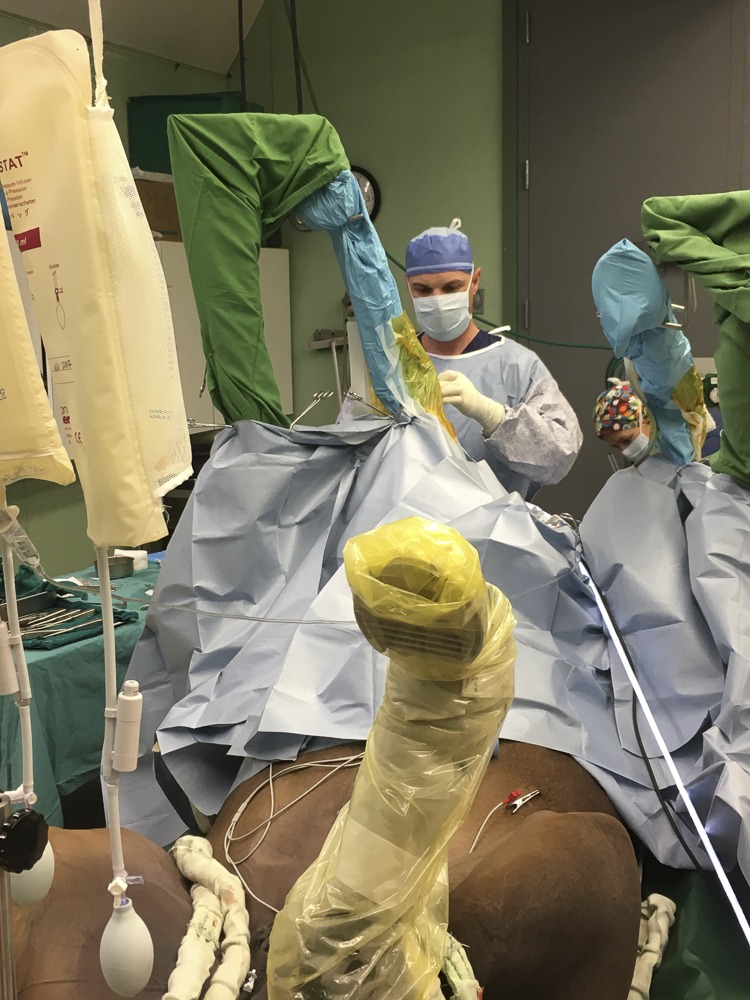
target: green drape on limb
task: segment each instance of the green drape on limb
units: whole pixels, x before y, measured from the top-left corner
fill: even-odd
[[[659,260],[678,264],[704,286],[715,301],[714,318],[720,328],[719,341],[715,357],[723,425],[720,449],[709,461],[714,472],[729,474],[744,486],[750,489],[750,305],[750,192],[731,192],[717,194],[650,198],[643,203],[641,219],[643,232]]]
[[[171,116],[168,123],[169,145],[179,214],[207,364],[207,385],[214,404],[228,422],[251,418],[280,426],[288,426],[265,342],[260,295],[259,258],[261,243],[297,204],[349,167],[339,136],[327,120],[315,115],[278,115],[250,113]]]

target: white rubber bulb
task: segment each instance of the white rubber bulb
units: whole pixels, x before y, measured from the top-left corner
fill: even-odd
[[[146,925],[133,908],[131,900],[124,898],[120,906],[114,909],[102,936],[100,947],[100,964],[105,980],[112,991],[123,997],[134,997],[145,988],[151,976],[154,957],[153,941]]]
[[[55,860],[52,845],[48,842],[41,858],[30,870],[17,874],[11,872],[11,893],[13,901],[20,905],[27,906],[34,906],[47,896],[53,880],[55,869]]]

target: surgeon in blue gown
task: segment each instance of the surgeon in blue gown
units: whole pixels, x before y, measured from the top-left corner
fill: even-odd
[[[473,320],[472,305],[482,271],[475,266],[468,238],[459,230],[460,221],[455,219],[450,228],[430,228],[410,241],[406,253],[406,274],[422,344],[437,369],[448,415],[466,452],[476,460],[484,459],[507,490],[519,492],[524,499],[531,499],[542,486],[558,483],[569,472],[581,448],[582,434],[576,415],[545,365],[533,351],[494,332],[481,331]]]

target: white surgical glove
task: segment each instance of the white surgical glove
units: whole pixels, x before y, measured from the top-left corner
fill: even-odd
[[[505,406],[480,393],[468,377],[459,372],[449,370],[439,374],[443,403],[453,405],[463,414],[477,421],[481,426],[485,437],[491,436],[504,420],[506,413]]]

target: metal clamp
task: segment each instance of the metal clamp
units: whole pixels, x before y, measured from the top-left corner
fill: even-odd
[[[309,412],[310,412],[317,403],[324,399],[331,398],[334,394],[332,390],[314,393],[312,402],[308,405],[290,425],[290,430],[294,428],[297,423]]]
[[[354,402],[361,403],[381,415],[390,418],[393,416],[386,410],[371,403],[366,400],[359,394],[350,389],[344,395],[344,399]]]
[[[536,789],[514,800],[510,805],[510,811],[515,814],[521,807],[540,794],[540,790]]]

